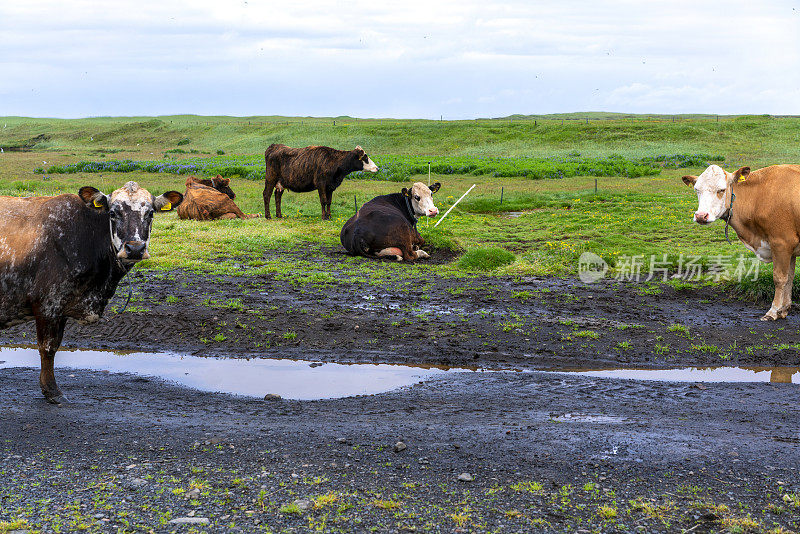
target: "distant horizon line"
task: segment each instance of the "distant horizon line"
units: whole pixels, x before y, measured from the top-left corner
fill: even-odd
[[[705,117],[736,118],[743,117],[800,118],[800,115],[790,114],[749,113],[735,114],[710,113],[706,112],[686,113],[636,113],[605,111],[577,111],[573,112],[564,112],[533,114],[524,114],[518,113],[497,117],[447,118],[443,117],[435,118],[416,117],[412,118],[386,117],[363,117],[347,115],[330,116],[294,115],[205,115],[190,113],[183,113],[152,115],[93,115],[78,117],[37,116],[11,115],[0,116],[0,120],[7,119],[60,120],[126,119],[188,117],[202,119],[213,119],[230,118],[240,120],[270,119],[269,118],[308,120],[356,120],[373,121],[388,120],[450,122],[486,120],[534,120],[539,119],[572,120],[600,120],[604,118],[639,118],[656,117],[661,118],[676,117]]]

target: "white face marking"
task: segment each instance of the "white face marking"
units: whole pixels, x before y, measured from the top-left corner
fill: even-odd
[[[426,185],[421,182],[416,182],[411,189],[411,204],[416,216],[427,216],[432,217],[438,214],[439,211],[434,204],[431,191]]]
[[[367,162],[363,164],[363,169],[364,171],[373,172],[377,172],[378,168],[376,164],[368,157],[367,158]]]
[[[135,182],[128,182],[121,188],[115,191],[110,195],[109,200],[111,239],[118,258],[131,262],[149,258],[148,247],[154,207],[152,195]],[[141,253],[141,257],[130,258],[125,245],[132,243],[144,243],[144,249]]]
[[[703,223],[710,223],[721,217],[728,208],[725,202],[728,197],[726,194],[731,175],[716,165],[711,165],[698,177],[694,185],[694,188],[698,196],[698,208],[694,217],[696,222]]]

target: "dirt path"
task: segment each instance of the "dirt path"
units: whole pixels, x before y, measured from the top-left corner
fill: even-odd
[[[799,388],[790,384],[709,384],[702,390],[693,385],[586,378],[538,373],[460,373],[392,393],[327,401],[263,401],[196,392],[137,377],[81,371],[60,379],[72,402],[60,407],[46,405],[38,396],[36,374],[29,369],[0,370],[4,413],[0,426],[4,441],[0,449],[0,520],[29,516],[32,525],[49,530],[48,521],[73,506],[80,521],[104,528],[144,525],[164,532],[177,526],[158,522],[194,513],[213,522],[210,531],[235,530],[230,524],[249,532],[266,523],[274,531],[302,532],[326,522],[328,531],[420,531],[451,532],[460,525],[467,531],[573,531],[584,528],[602,531],[681,531],[716,531],[751,517],[752,524],[800,529],[798,509],[783,500],[800,490],[798,417]],[[286,506],[305,498],[337,501],[296,513],[287,512]],[[458,481],[461,473],[469,473],[474,481]],[[393,452],[398,440],[408,449]]]
[[[268,401],[196,392],[146,378],[86,371],[60,372],[59,382],[71,402],[57,408],[40,399],[35,369],[0,369],[0,480],[0,520],[26,519],[30,528],[70,531],[82,525],[99,530],[179,530],[303,532],[313,530],[336,532],[570,531],[647,532],[800,529],[800,416],[800,389],[794,384],[686,384],[591,378],[551,373],[458,373],[386,394],[324,401]],[[798,343],[798,314],[781,324],[760,323],[761,308],[708,290],[680,293],[666,287],[659,295],[641,295],[635,286],[594,285],[555,279],[427,279],[297,286],[279,278],[198,277],[184,273],[137,273],[132,311],[110,313],[94,328],[69,325],[66,346],[188,352],[207,355],[298,357],[329,361],[376,361],[527,369],[560,367],[731,365],[798,365],[796,349],[776,347]],[[28,326],[1,331],[1,344],[30,342],[33,330]],[[211,523],[185,526],[168,522],[191,515]],[[399,440],[408,448],[394,452]]]

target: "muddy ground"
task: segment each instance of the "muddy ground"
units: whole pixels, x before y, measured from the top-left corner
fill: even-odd
[[[341,532],[566,531],[767,531],[774,528],[800,530],[800,391],[796,384],[692,384],[606,379],[546,373],[458,373],[385,394],[320,401],[272,401],[198,392],[137,376],[86,371],[56,372],[69,403],[52,407],[41,400],[34,369],[1,369],[0,519],[43,531],[100,530]],[[189,273],[134,272],[132,301],[123,313],[108,312],[100,324],[85,328],[71,323],[63,344],[74,347],[180,352],[212,356],[294,357],[322,361],[359,361],[527,370],[622,367],[681,367],[697,365],[798,366],[799,312],[776,324],[758,321],[768,306],[736,300],[712,288],[681,290],[609,282],[590,285],[567,279],[420,276],[340,281],[325,277],[296,284],[286,276],[201,276]],[[28,325],[0,331],[0,344],[30,343],[34,330]],[[189,516],[208,519],[209,525],[169,523]],[[124,282],[111,306],[121,310],[127,290]],[[395,452],[398,440],[408,447]]]

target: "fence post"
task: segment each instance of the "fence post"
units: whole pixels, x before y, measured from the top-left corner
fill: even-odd
[[[500,203],[502,206],[503,201],[504,191],[504,187],[501,186],[501,192]]]
[[[356,196],[356,194],[354,194],[354,203],[355,213],[359,212],[358,211]]]

